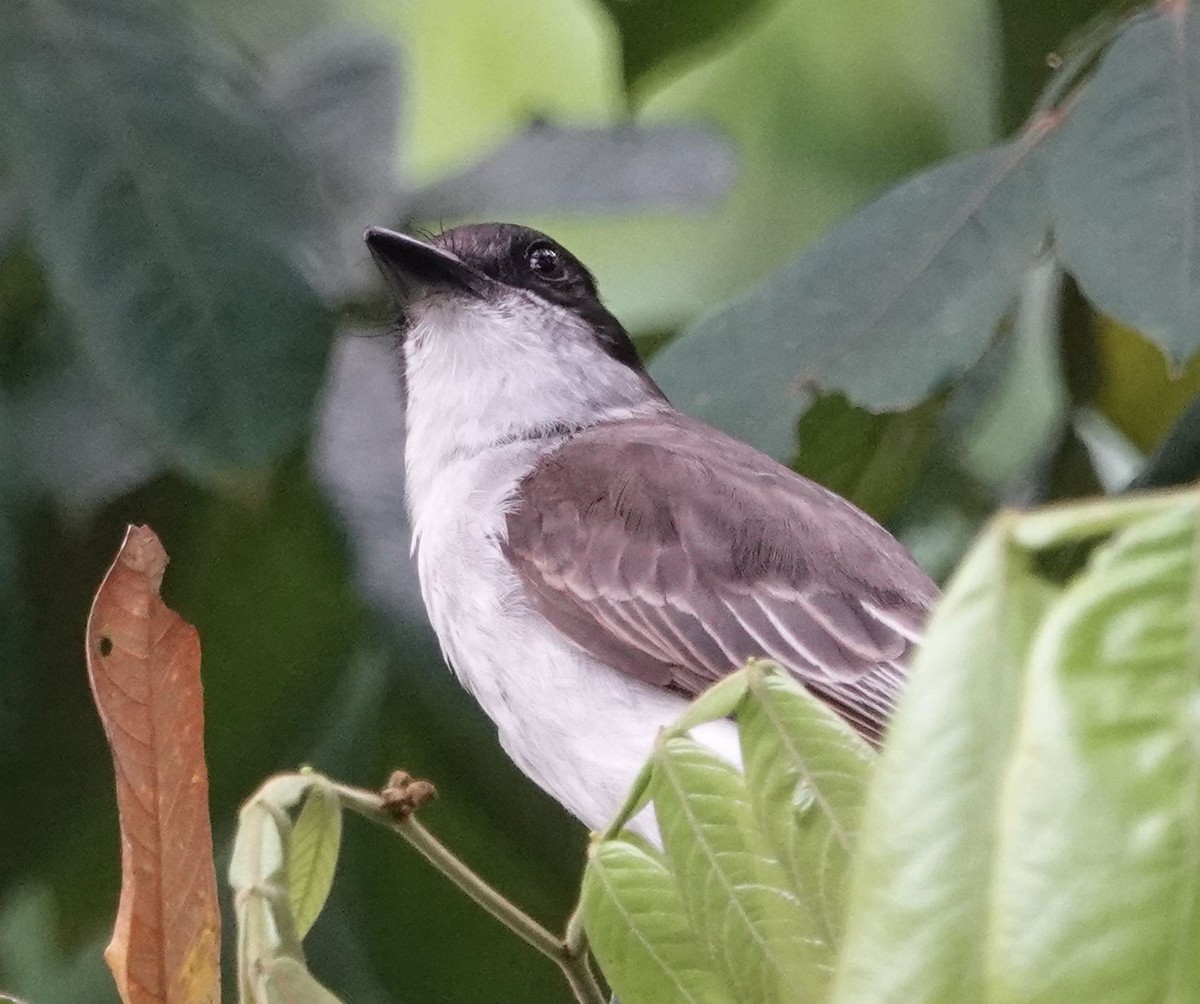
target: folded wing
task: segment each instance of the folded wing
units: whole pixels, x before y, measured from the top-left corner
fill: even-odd
[[[507,518],[505,553],[523,581],[531,604],[556,627],[602,662],[649,683],[693,696],[755,655],[777,660],[871,741],[879,743],[936,588],[893,537],[849,503],[749,447],[681,415],[613,422],[579,434],[545,459],[520,483]]]

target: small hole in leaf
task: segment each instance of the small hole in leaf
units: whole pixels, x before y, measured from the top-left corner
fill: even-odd
[[[102,656],[106,657],[112,653],[113,645],[111,638],[105,636],[100,638],[99,643],[99,651]]]

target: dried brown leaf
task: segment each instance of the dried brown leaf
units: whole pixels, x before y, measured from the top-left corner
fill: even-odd
[[[219,999],[219,921],[203,742],[203,705],[198,632],[162,602],[159,592],[168,557],[156,535],[147,527],[131,527],[93,602],[85,636],[89,680],[114,759],[122,848],[122,887],[113,937],[104,954],[125,1004],[215,1004]]]

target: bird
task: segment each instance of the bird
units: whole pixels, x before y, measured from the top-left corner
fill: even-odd
[[[448,665],[494,723],[501,747],[524,773],[594,832],[607,826],[651,753],[660,730],[674,723],[694,697],[754,657],[772,658],[872,744],[879,745],[938,589],[896,539],[855,505],[754,448],[676,409],[648,373],[628,332],[602,302],[593,274],[576,256],[544,233],[513,223],[478,223],[418,236],[371,226],[364,239],[399,308],[398,370],[405,397],[405,469],[407,504],[422,599]],[[740,763],[736,726],[725,718],[693,729],[692,737],[732,763]],[[653,820],[634,825],[655,840]]]

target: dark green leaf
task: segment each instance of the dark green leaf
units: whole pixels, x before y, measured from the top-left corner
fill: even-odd
[[[832,970],[840,944],[851,855],[856,841],[874,753],[842,719],[777,667],[762,663],[751,670],[750,692],[738,712],[737,721],[750,797],[757,819],[773,851],[786,870],[819,942],[811,946],[824,956],[824,963]]]
[[[901,503],[918,476],[933,439],[942,402],[936,398],[895,414],[875,414],[847,402],[841,394],[819,397],[800,419],[794,469],[841,495],[878,520],[886,520]]]
[[[178,460],[200,471],[263,464],[304,431],[331,335],[329,317],[289,258],[294,244],[312,230],[315,197],[285,135],[266,111],[251,74],[194,29],[177,7],[144,0],[64,0],[51,6],[28,0],[0,5],[0,133],[10,157],[13,176],[28,203],[31,232],[57,295],[66,307],[85,354],[121,411],[172,449]]]
[[[1197,398],[1179,419],[1144,468],[1129,487],[1133,489],[1174,486],[1194,481],[1200,478],[1200,398]]]
[[[26,374],[32,345],[36,342],[36,332],[50,308],[50,295],[36,259],[27,245],[18,244],[8,249],[0,249],[0,386],[16,386]]]
[[[760,0],[614,0],[604,0],[603,4],[616,23],[621,35],[625,77],[630,86],[636,85],[653,68],[720,39],[765,4]]]
[[[871,410],[896,410],[917,405],[976,361],[1019,292],[1021,280],[1039,250],[1048,225],[1039,165],[1049,122],[1037,124],[1013,142],[937,167],[897,187],[837,227],[810,250],[728,306],[706,316],[656,357],[651,370],[677,405],[785,460],[793,457],[796,422],[812,400],[812,387],[841,391],[853,403]]]
[[[30,699],[39,687],[37,677],[28,668],[25,656],[31,633],[30,617],[21,569],[24,547],[17,507],[4,488],[0,488],[0,666],[6,667],[0,687],[0,777],[4,776],[8,767],[23,751]],[[3,397],[0,395],[0,477],[11,483],[18,476],[6,445],[7,431]]]
[[[593,848],[583,880],[581,908],[590,944],[613,989],[626,1004],[731,1004],[734,1000],[714,973],[708,954],[688,925],[684,904],[660,853],[626,836],[602,841]]]
[[[716,968],[738,1000],[780,1004],[821,994],[829,975],[809,940],[814,924],[800,905],[781,865],[772,855],[756,822],[743,778],[737,770],[689,738],[675,736],[661,743],[655,755],[654,807],[668,861],[692,926],[715,961]]]
[[[1063,261],[1084,292],[1100,310],[1136,328],[1157,343],[1176,364],[1186,361],[1200,346],[1200,100],[1200,15],[1193,4],[1173,1],[1135,19],[1120,34],[1063,126],[1049,172],[1057,245]]]
[[[11,391],[9,419],[22,470],[30,488],[49,493],[60,510],[73,515],[90,514],[100,506],[144,483],[161,470],[166,459],[151,446],[151,438],[125,420],[105,395],[90,366],[81,358],[63,317],[53,312],[40,327],[38,342],[26,356],[25,378]]]
[[[361,244],[364,227],[389,219],[394,210],[398,188],[396,156],[402,87],[397,48],[391,40],[344,25],[334,25],[311,35],[272,59],[265,84],[267,102],[276,111],[296,149],[314,175],[322,197],[329,209],[305,250],[318,267],[318,283],[332,296],[364,286],[364,274],[375,280],[374,270]]]
[[[433,220],[479,214],[518,216],[535,212],[578,213],[693,208],[710,204],[729,189],[737,169],[729,143],[710,129],[694,125],[630,124],[598,128],[564,128],[538,122],[475,165],[410,194],[403,210],[410,219]]]
[[[942,428],[952,436],[956,464],[996,497],[1014,500],[1041,494],[1048,467],[1047,459],[1057,448],[1065,426],[1069,395],[1064,381],[1061,339],[1062,270],[1050,255],[1044,256],[1026,272],[1010,335],[955,387],[947,411],[950,421]]]
[[[28,883],[11,891],[0,905],[0,971],[3,975],[5,989],[21,995],[20,1004],[108,1004],[120,1000],[103,960],[103,942],[92,942],[70,955],[64,953],[61,942],[62,915],[69,913],[58,909],[52,891],[43,884]]]

